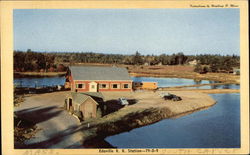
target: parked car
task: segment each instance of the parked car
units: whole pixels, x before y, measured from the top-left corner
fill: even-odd
[[[165,96],[170,95],[170,93],[163,92],[159,94],[160,97],[164,97]]]
[[[182,98],[178,96],[175,95],[172,99],[174,101],[178,101],[182,100]]]
[[[119,104],[124,105],[128,105],[129,104],[126,98],[119,98],[118,100]]]
[[[163,97],[165,100],[169,100],[178,101],[182,100],[181,97],[177,96],[173,94],[167,93],[169,94],[167,94]]]
[[[166,94],[162,97],[166,100],[170,100],[174,98],[174,95],[169,93],[167,94]]]

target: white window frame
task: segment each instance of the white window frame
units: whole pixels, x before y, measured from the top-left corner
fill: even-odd
[[[123,90],[124,89],[129,89],[130,88],[130,84],[129,83],[126,83],[122,84],[122,86]],[[125,85],[128,85],[128,87],[126,88],[125,87]]]
[[[112,89],[120,89],[120,84],[118,83],[112,83],[111,86]],[[117,85],[117,88],[114,88],[113,85]]]
[[[78,83],[76,85],[76,89],[85,89],[85,84],[84,83]],[[82,86],[82,88],[79,88],[79,85],[81,84]]]
[[[109,84],[107,83],[103,83],[99,83],[99,88],[101,89],[109,89]],[[103,84],[107,85],[106,86],[105,88],[102,87]]]

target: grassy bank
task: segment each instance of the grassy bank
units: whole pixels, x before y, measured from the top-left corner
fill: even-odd
[[[116,64],[116,66],[121,67],[127,68],[130,74],[130,76],[134,76],[139,77],[137,76],[150,77],[160,77],[179,78],[185,78],[197,80],[206,80],[217,81],[225,83],[230,83],[239,84],[240,82],[240,77],[239,75],[235,75],[231,73],[211,73],[201,74],[194,72],[194,66],[188,65],[173,65],[169,66],[165,65],[156,66],[158,65],[153,66],[137,65],[132,65]],[[81,65],[89,65],[108,66],[113,66],[113,64],[78,64]]]
[[[14,72],[14,76],[17,77],[28,77],[26,76],[31,77],[45,77],[43,76],[48,77],[59,76],[63,76],[67,73],[65,72]]]
[[[240,89],[197,89],[193,87],[209,86],[214,86],[230,84],[232,83],[213,83],[211,84],[202,84],[192,85],[188,85],[172,87],[162,87],[158,88],[158,90],[165,91],[184,91],[197,92],[210,94],[214,94],[229,93],[240,93]],[[185,89],[188,88],[190,89]]]
[[[210,94],[218,94],[233,93],[240,93],[240,90],[238,89],[188,89],[188,91],[192,92],[196,92]],[[169,91],[187,91],[187,89],[175,88],[164,88],[160,90]]]
[[[240,76],[231,74],[223,73],[213,73],[201,74],[193,72],[178,72],[170,73],[172,72],[167,73],[157,72],[158,73],[142,72],[130,72],[131,77],[132,76],[139,77],[160,77],[177,78],[184,78],[198,80],[205,80],[216,81],[226,83],[239,84],[240,82]]]
[[[218,81],[228,83],[232,83],[239,84],[240,82],[240,76],[229,73],[211,73],[201,74],[194,72],[194,66],[186,65],[176,65],[168,66],[164,65],[158,66],[146,66],[142,65],[138,66],[134,65],[119,65],[122,67],[126,67],[128,70],[131,76],[135,76],[137,77],[141,76],[148,77],[160,77],[179,78],[185,78],[199,80],[205,80]]]
[[[184,65],[178,65],[168,66],[164,65],[158,66],[151,66],[137,65],[133,65],[115,64],[115,65],[119,67],[123,67],[127,68],[131,76],[135,76],[154,77],[159,77],[180,78],[185,78],[199,80],[205,80],[218,81],[226,83],[232,83],[239,84],[240,82],[240,76],[229,73],[213,73],[201,74],[194,72],[194,66]],[[17,76],[61,76],[65,75],[66,72],[15,72],[16,77]],[[114,64],[110,64],[90,63],[78,63],[80,64],[75,64],[80,66],[83,65],[87,65],[106,66],[113,66]]]
[[[14,144],[15,148],[20,148],[25,147],[24,141],[29,139],[35,136],[35,135],[38,130],[36,124],[30,121],[26,120],[22,118],[17,117],[19,116],[14,115]]]

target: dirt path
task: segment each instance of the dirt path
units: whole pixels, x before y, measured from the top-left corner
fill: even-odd
[[[39,130],[35,136],[29,140],[25,141],[25,148],[82,148],[81,138],[83,137],[81,132],[79,132],[78,128],[80,123],[77,119],[62,109],[65,97],[68,92],[56,92],[52,93],[33,95],[25,98],[25,100],[19,107],[15,107],[15,111],[17,115],[33,122],[36,123]]]

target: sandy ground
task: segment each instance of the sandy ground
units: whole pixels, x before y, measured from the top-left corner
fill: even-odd
[[[83,122],[82,127],[84,135],[84,146],[92,148],[99,148],[93,144],[93,140],[98,139],[99,142],[101,139],[105,139],[105,137],[129,131],[136,128],[155,123],[163,119],[170,118],[179,117],[200,110],[206,109],[209,107],[215,105],[216,101],[206,94],[197,92],[181,91],[137,91],[135,92],[107,92],[103,93],[106,101],[114,100],[120,97],[124,97],[128,99],[128,100],[135,99],[137,100],[137,103],[126,106],[122,108],[115,112],[109,114],[101,118],[89,121]],[[167,92],[174,94],[181,97],[183,99],[180,101],[176,101],[164,100],[160,95],[161,93],[165,93]],[[87,123],[89,123],[91,127],[90,128],[86,128]]]
[[[15,107],[15,111],[18,116],[26,118],[26,119],[36,123],[39,130],[35,136],[29,140],[25,141],[26,148],[81,148],[82,146],[81,139],[83,134],[77,129],[80,123],[77,119],[64,110],[62,108],[64,101],[65,97],[68,92],[55,92],[53,93],[49,93],[36,95],[32,95],[28,97],[25,97],[25,101],[17,107]]]
[[[120,97],[124,97],[128,99],[137,99],[136,103],[125,107],[104,117],[89,122],[91,127],[89,130],[86,123],[89,121],[80,124],[78,120],[67,112],[62,109],[65,97],[70,92],[57,92],[44,94],[34,95],[25,98],[25,100],[19,107],[15,107],[15,111],[18,115],[36,123],[39,129],[42,129],[32,138],[24,143],[28,144],[26,148],[82,148],[82,142],[92,136],[97,134],[98,129],[103,131],[101,125],[107,125],[111,127],[117,127],[114,123],[122,121],[126,121],[125,118],[136,122],[136,124],[131,123],[130,129],[131,128],[142,126],[156,122],[164,118],[173,117],[184,113],[196,111],[213,105],[215,102],[211,97],[206,94],[197,92],[183,91],[138,91],[134,92],[103,92],[106,101],[112,100],[116,100]],[[173,102],[175,101],[164,100],[159,94],[167,92],[172,93],[181,97],[184,100]],[[151,118],[144,118],[145,114],[148,110],[151,114],[147,116]],[[153,116],[152,114],[153,110],[157,110]],[[124,131],[121,128],[119,132]]]
[[[141,90],[143,91],[129,92],[104,92],[103,94],[105,98],[105,100],[109,100],[116,99],[120,97],[124,97],[128,99],[136,99],[137,103],[133,105],[131,105],[125,108],[146,108],[150,107],[155,108],[160,108],[164,107],[169,108],[172,112],[177,113],[193,110],[196,108],[204,107],[213,105],[215,102],[211,97],[206,94],[198,92],[184,91],[145,91]],[[169,93],[174,94],[181,97],[183,99],[180,101],[164,100],[160,95],[160,94]]]

